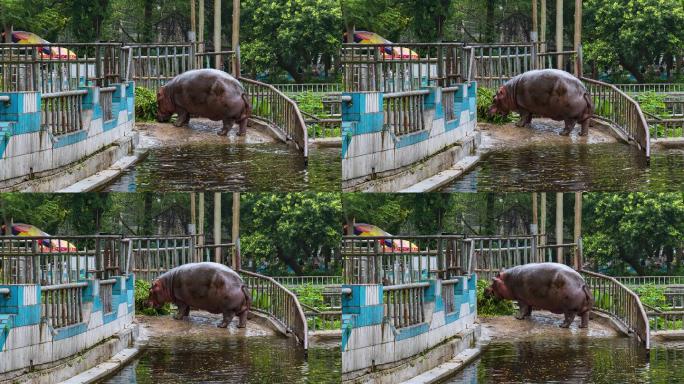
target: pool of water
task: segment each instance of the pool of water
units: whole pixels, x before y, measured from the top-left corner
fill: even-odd
[[[337,147],[309,147],[309,167],[304,165],[303,157],[294,147],[279,143],[241,144],[208,143],[204,142],[173,146],[150,148],[147,157],[141,162],[127,170],[116,180],[102,189],[104,191],[236,191],[339,191],[341,183],[341,149]]]
[[[489,383],[664,383],[684,383],[684,344],[653,345],[649,359],[642,347],[634,339],[619,337],[621,338],[575,338],[509,341],[505,342],[493,342],[486,346],[480,358],[454,376],[445,381],[445,383],[468,383],[472,384]]]
[[[684,185],[684,149],[660,149],[652,151],[650,166],[641,152],[635,147],[619,143],[579,144],[574,143],[550,146],[538,145],[525,146],[509,149],[497,149],[484,155],[476,167],[442,189],[449,192],[502,191],[578,191],[582,190],[603,191],[680,191]]]
[[[185,336],[157,337],[150,340],[148,346],[141,356],[103,383],[113,384],[144,383],[339,383],[341,379],[341,354],[338,342],[333,344],[311,346],[307,358],[302,349],[295,344],[294,340],[276,336],[218,338],[210,336],[193,335]]]

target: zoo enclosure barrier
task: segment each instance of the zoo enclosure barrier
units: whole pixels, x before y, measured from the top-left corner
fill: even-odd
[[[112,235],[97,235],[95,236],[0,236],[0,282],[4,284],[31,284],[52,285],[77,283],[82,280],[94,278],[105,279],[126,273],[126,251],[122,244],[120,236]]]
[[[424,299],[425,291],[431,284],[423,281],[422,283],[414,283],[397,285],[383,286],[383,314],[396,329],[407,327],[425,322]]]
[[[408,91],[393,93],[384,93],[383,98],[384,126],[391,132],[398,136],[416,132],[425,129],[425,120],[423,116],[425,109],[425,97],[431,93],[427,90],[418,90],[416,91]]]
[[[247,94],[252,98],[252,115],[257,117],[280,128],[289,140],[293,141],[306,159],[308,156],[308,133],[306,124],[296,103],[272,85],[264,83],[254,80],[241,77],[239,79],[245,87]]]
[[[308,330],[307,319],[296,295],[275,280],[271,277],[248,271],[240,270],[239,272],[251,292],[252,300],[252,310],[265,314],[275,319],[290,333],[294,334],[299,342],[306,351],[308,348]]]
[[[638,146],[645,154],[647,158],[650,158],[650,141],[649,126],[639,105],[632,98],[615,86],[599,81],[582,77],[581,80],[587,88],[593,100],[595,110],[594,117],[609,124],[627,138]]]
[[[647,350],[650,350],[650,334],[649,319],[645,310],[638,296],[632,291],[614,278],[593,272],[582,270],[579,271],[593,294],[594,302],[593,310],[605,313],[622,323],[630,332],[636,334],[641,342]]]
[[[344,280],[346,284],[376,284],[393,285],[418,283],[426,279],[435,278],[448,279],[455,276],[469,276],[472,271],[472,247],[470,242],[460,235],[439,235],[435,236],[343,236],[341,253],[344,269]]]

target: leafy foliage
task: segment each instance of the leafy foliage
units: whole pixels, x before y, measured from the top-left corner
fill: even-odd
[[[665,289],[661,287],[651,284],[647,284],[637,287],[634,291],[639,296],[642,303],[654,308],[662,310],[666,310],[670,309],[667,303],[666,297],[664,293]]]
[[[139,280],[135,279],[135,291],[134,296],[136,313],[150,316],[163,315],[167,315],[171,313],[171,308],[170,303],[166,303],[161,307],[157,309],[150,307],[148,307],[146,302],[148,298],[151,285],[152,284],[148,282],[143,280]]]
[[[668,113],[666,104],[665,103],[665,95],[656,93],[657,92],[645,92],[637,94],[634,98],[639,104],[643,112],[649,113],[655,115],[659,117],[667,117]]]
[[[157,109],[157,104],[156,93],[152,90],[144,87],[136,86],[135,89],[135,115],[137,120],[144,121],[153,121],[156,119]]]
[[[478,280],[476,293],[477,297],[477,307],[478,315],[483,317],[513,315],[516,311],[513,302],[509,300],[499,300],[493,297],[489,297],[485,295],[485,290],[488,286],[489,282],[482,280]]]
[[[498,114],[490,116],[488,112],[489,109],[492,104],[493,99],[496,94],[496,89],[481,87],[477,87],[477,115],[478,121],[499,124],[504,124],[512,121],[511,115],[503,116]]]

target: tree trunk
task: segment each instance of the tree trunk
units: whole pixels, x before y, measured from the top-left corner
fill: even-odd
[[[493,43],[495,38],[494,33],[495,33],[494,28],[495,27],[494,22],[495,0],[487,0],[486,9],[486,17],[485,34],[485,38],[487,43]]]
[[[277,247],[277,251],[276,253],[277,257],[293,270],[294,270],[296,275],[302,275],[303,271],[301,267],[298,263],[296,259],[285,255],[280,247]]]
[[[619,55],[619,60],[620,64],[636,78],[638,83],[644,83],[645,81],[645,77],[639,70],[639,63],[631,63],[626,60],[622,55]]]
[[[299,83],[303,82],[303,76],[297,71],[297,67],[291,63],[286,63],[279,57],[278,56],[278,61],[281,67],[285,69],[293,78],[295,81],[295,83]]]
[[[144,20],[142,38],[142,43],[152,43],[153,38],[152,23],[152,10],[154,3],[152,0],[145,0],[144,5]]]

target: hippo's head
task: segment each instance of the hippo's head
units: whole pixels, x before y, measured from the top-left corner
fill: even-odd
[[[492,278],[492,284],[485,289],[485,295],[489,297],[493,297],[500,300],[503,299],[512,299],[512,295],[510,291],[503,280],[504,274],[503,268],[496,276]]]
[[[165,91],[165,87],[161,86],[157,92],[157,122],[168,122],[175,111],[175,108],[170,95]]]
[[[492,105],[490,107],[487,114],[491,117],[497,114],[504,116],[508,115],[511,111],[511,107],[509,101],[510,99],[506,87],[502,85],[499,89],[493,99]]]
[[[162,280],[156,278],[153,282],[150,288],[147,303],[151,307],[156,308],[160,308],[163,304],[169,301],[168,292]]]

